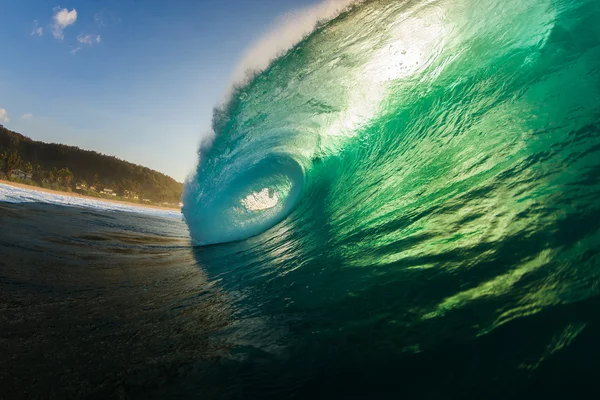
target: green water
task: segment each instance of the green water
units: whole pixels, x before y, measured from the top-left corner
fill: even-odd
[[[556,388],[539,382],[556,382],[556,376],[587,379],[594,369],[584,350],[569,356],[578,367],[557,363],[561,353],[598,332],[596,313],[600,267],[600,2],[592,0],[439,1],[365,1],[328,21],[246,83],[237,88],[226,105],[215,110],[213,125],[215,139],[202,147],[196,176],[186,184],[184,215],[196,244],[198,259],[209,274],[230,296],[235,312],[230,338],[234,355],[253,365],[269,360],[282,392],[295,393],[294,385],[317,390],[323,379],[327,391],[362,378],[366,387],[388,387],[399,373],[408,393],[427,393],[430,398],[447,398],[432,389],[438,387],[464,395],[472,384],[482,393],[492,385],[497,396],[535,387]],[[427,374],[438,383],[428,387]]]

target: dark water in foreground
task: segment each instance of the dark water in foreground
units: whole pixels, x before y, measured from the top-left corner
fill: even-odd
[[[208,335],[227,324],[226,305],[198,266],[190,246],[185,224],[177,220],[120,212],[104,212],[45,204],[0,204],[0,389],[0,398],[147,397],[161,397],[163,393],[178,394],[184,389],[169,389],[172,385],[180,383],[196,362],[211,359],[224,348]],[[199,387],[189,394],[202,396],[207,390]]]
[[[43,204],[0,204],[0,398],[18,398],[404,398],[443,399],[468,398],[572,398],[580,395],[599,396],[600,358],[600,300],[596,275],[571,286],[573,295],[587,285],[590,295],[522,313],[487,333],[472,334],[480,328],[474,325],[497,312],[510,297],[510,291],[493,301],[472,301],[468,307],[403,327],[400,321],[414,319],[416,304],[426,304],[441,293],[461,289],[462,283],[450,275],[440,282],[433,273],[404,283],[388,282],[388,287],[363,288],[370,293],[355,302],[351,293],[342,296],[343,288],[335,288],[335,277],[313,276],[312,280],[326,279],[331,287],[330,300],[312,304],[308,295],[302,307],[291,305],[284,292],[274,301],[279,289],[238,272],[236,281],[228,280],[226,270],[236,252],[236,245],[192,249],[185,224],[178,220],[118,212],[102,212]],[[590,249],[572,266],[596,266],[597,249]],[[570,226],[588,230],[600,228],[598,219]],[[507,244],[506,261],[519,251],[520,243]],[[536,272],[522,276],[523,285],[536,279]],[[564,231],[564,241],[576,232]],[[269,298],[269,302],[250,301]]]

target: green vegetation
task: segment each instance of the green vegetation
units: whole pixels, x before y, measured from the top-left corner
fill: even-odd
[[[109,156],[71,146],[35,141],[18,133],[9,130],[0,125],[0,178],[56,190],[73,191],[86,195],[147,203],[177,206],[180,200],[183,188],[183,184],[162,173]]]

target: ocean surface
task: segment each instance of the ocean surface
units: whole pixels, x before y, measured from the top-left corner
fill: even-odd
[[[196,174],[186,183],[183,213],[128,209],[20,193],[0,185],[0,398],[180,398],[215,399],[350,398],[481,399],[600,398],[600,45],[600,2],[596,0],[488,0],[388,1],[362,1],[322,24],[268,66],[235,87],[227,103],[214,109],[213,138],[201,146]]]

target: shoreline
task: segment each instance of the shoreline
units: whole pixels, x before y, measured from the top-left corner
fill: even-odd
[[[73,192],[68,192],[53,190],[25,184],[8,181],[0,179],[0,184],[2,184],[22,189],[64,196],[74,198],[94,200],[107,203],[125,205],[136,207],[164,210],[177,211],[181,211],[181,208],[177,207],[169,207],[150,205],[125,201],[102,198],[103,197],[96,197],[83,195]]]

